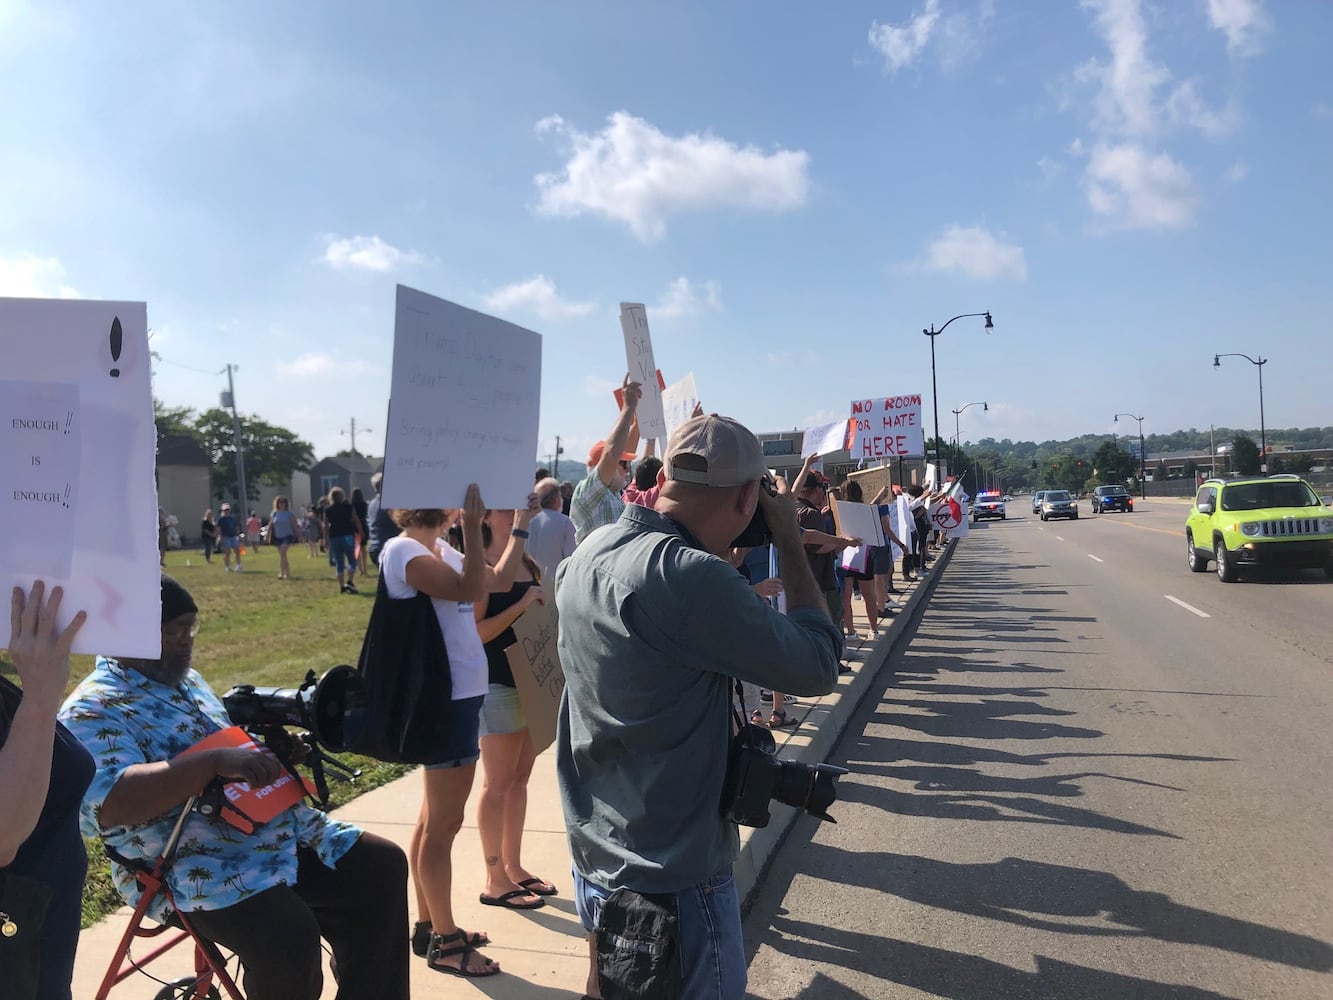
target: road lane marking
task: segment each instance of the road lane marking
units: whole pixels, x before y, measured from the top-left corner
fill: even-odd
[[[1088,557],[1099,563],[1103,563],[1105,561],[1100,558],[1096,556],[1089,553]]]
[[[1125,520],[1098,518],[1099,523],[1114,524],[1135,529],[1170,535],[1179,535],[1179,529],[1165,529]]]
[[[1056,535],[1058,536],[1054,536],[1057,540],[1064,541],[1065,539],[1061,536]]]
[[[1212,616],[1208,614],[1171,595],[1162,595],[1169,601],[1197,616],[1206,619]]]

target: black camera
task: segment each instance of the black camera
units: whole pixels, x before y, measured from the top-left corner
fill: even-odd
[[[748,527],[731,543],[731,548],[756,548],[771,544],[772,537],[764,515],[762,503],[758,503]],[[760,481],[760,489],[764,490],[770,496],[777,496],[776,483],[766,474]]]
[[[826,763],[810,764],[776,758],[776,742],[771,732],[760,726],[746,723],[734,737],[731,745],[723,791],[722,812],[724,817],[740,825],[761,828],[768,825],[770,818],[768,802],[776,801],[798,808],[819,819],[836,822],[826,809],[836,800],[835,780],[849,771]]]

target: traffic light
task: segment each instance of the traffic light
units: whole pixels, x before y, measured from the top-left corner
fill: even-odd
[[[1078,469],[1082,469],[1083,465],[1084,464],[1082,460],[1077,460],[1076,462],[1076,466]]]

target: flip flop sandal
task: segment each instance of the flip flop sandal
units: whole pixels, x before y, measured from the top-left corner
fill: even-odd
[[[525,888],[530,892],[538,896],[556,896],[560,893],[555,885],[537,877],[533,877],[516,883],[519,886]]]
[[[785,711],[773,713],[770,717],[768,724],[770,729],[791,728],[795,728],[799,726],[799,722],[796,718],[787,715]]]
[[[480,904],[519,910],[528,910],[540,908],[545,905],[545,900],[539,897],[534,903],[523,903],[511,902],[517,898],[536,894],[527,889],[516,889],[494,898],[483,893],[479,895]]]

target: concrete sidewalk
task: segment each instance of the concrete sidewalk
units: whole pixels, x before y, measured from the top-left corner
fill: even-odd
[[[412,958],[412,989],[416,999],[477,996],[516,1000],[553,1000],[582,996],[588,965],[586,938],[571,898],[570,861],[556,782],[553,746],[538,758],[531,778],[523,854],[524,867],[556,884],[562,892],[537,911],[513,911],[479,904],[484,870],[473,801],[453,850],[455,916],[463,928],[486,931],[494,942],[482,951],[504,968],[498,976],[465,981],[431,971],[422,959]],[[899,583],[900,614],[880,624],[879,636],[848,641],[846,661],[854,670],[841,676],[836,690],[821,699],[804,699],[786,709],[802,721],[796,730],[775,731],[781,756],[806,762],[824,761],[879,671],[905,641],[907,629],[953,553],[950,544],[916,585]],[[420,774],[415,772],[353,800],[337,811],[337,816],[407,847],[423,793]],[[741,852],[734,871],[742,899],[747,901],[797,814],[794,809],[773,803],[771,824],[763,829],[741,828]],[[128,907],[81,934],[73,988],[74,998],[93,998],[128,919]],[[146,968],[157,978],[168,980],[190,973],[190,950],[184,945]],[[151,1000],[162,985],[139,975],[111,991],[112,1000]],[[860,600],[852,601],[858,631],[865,637],[869,629]],[[332,1000],[337,992],[331,976],[327,976],[323,997]]]

